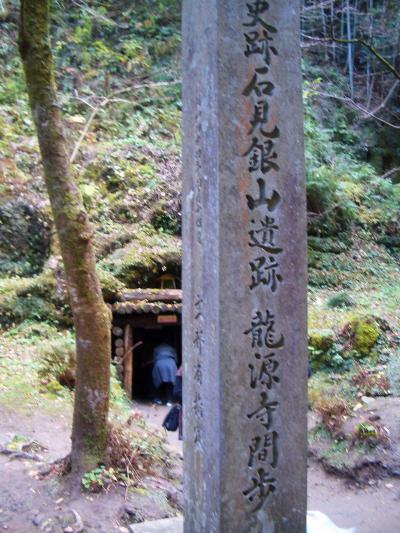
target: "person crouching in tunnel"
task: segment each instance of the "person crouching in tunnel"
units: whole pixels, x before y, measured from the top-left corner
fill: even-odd
[[[173,393],[177,370],[177,355],[175,349],[168,344],[164,343],[157,346],[154,350],[154,357],[153,355],[154,364],[152,374],[153,383],[156,390],[155,403],[159,405],[166,404],[169,406],[172,405],[173,399]]]

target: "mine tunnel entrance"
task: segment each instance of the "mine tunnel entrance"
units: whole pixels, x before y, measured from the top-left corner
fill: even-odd
[[[143,400],[152,400],[155,395],[155,391],[152,378],[152,371],[154,359],[154,349],[159,345],[163,343],[169,344],[176,350],[178,358],[177,362],[178,368],[182,362],[181,341],[181,325],[164,325],[157,328],[136,328],[134,331],[134,345],[138,342],[143,343],[134,349],[133,357],[132,380],[132,398]]]
[[[129,397],[140,400],[149,401],[154,398],[155,392],[152,376],[154,349],[162,343],[170,344],[176,351],[178,369],[182,362],[182,351],[181,347],[182,331],[181,323],[182,291],[178,289],[137,289],[124,292],[120,301],[112,305],[113,317],[112,343],[113,347],[113,361],[117,368],[117,372]]]

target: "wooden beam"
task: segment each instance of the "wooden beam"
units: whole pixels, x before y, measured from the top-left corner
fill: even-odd
[[[133,352],[127,354],[128,351],[132,348],[133,344],[133,329],[130,324],[126,324],[124,331],[124,353],[127,355],[124,359],[123,368],[124,366],[123,381],[124,389],[129,398],[132,398],[133,374]]]
[[[180,302],[182,299],[182,290],[178,289],[132,289],[123,291],[121,296],[121,300],[125,302],[134,301],[141,301],[145,300],[149,302],[164,302],[173,301]]]

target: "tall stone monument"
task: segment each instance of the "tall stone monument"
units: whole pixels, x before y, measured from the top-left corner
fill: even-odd
[[[306,518],[306,387],[307,365],[306,336],[306,210],[305,201],[298,0],[184,0],[183,20],[184,122],[184,324],[183,331],[184,395],[185,533],[304,533]]]

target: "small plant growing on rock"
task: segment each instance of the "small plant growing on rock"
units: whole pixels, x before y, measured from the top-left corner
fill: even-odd
[[[118,478],[114,469],[112,468],[107,468],[103,465],[88,472],[83,476],[82,481],[82,485],[84,489],[90,492],[100,492],[104,490],[108,490],[113,485],[118,482]]]
[[[367,422],[362,422],[357,425],[355,431],[354,440],[355,442],[364,443],[371,447],[375,447],[379,445],[382,445],[386,447],[389,445],[389,433],[387,429],[376,421],[365,421]]]

